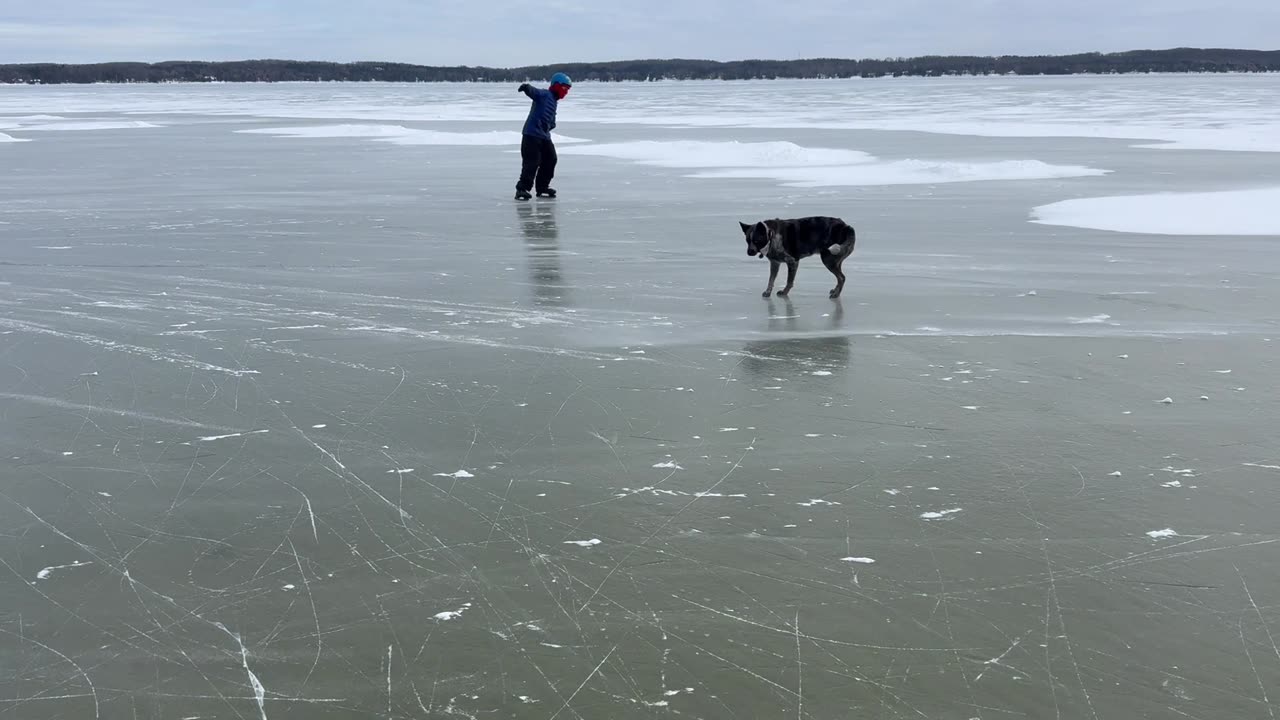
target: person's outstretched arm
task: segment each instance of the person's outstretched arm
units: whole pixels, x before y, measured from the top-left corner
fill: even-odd
[[[548,92],[548,91],[537,88],[527,83],[523,83],[518,87],[518,91],[523,93],[532,99],[536,99],[540,94]]]

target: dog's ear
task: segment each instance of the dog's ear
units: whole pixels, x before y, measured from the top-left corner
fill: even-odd
[[[751,230],[751,226],[747,224],[740,221],[739,224],[741,228],[745,235],[749,234]]]
[[[756,223],[754,230],[763,234],[770,234],[771,229],[767,223],[763,221]]]

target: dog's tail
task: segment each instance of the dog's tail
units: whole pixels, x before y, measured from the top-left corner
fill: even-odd
[[[840,243],[833,244],[828,248],[828,252],[833,255],[838,255],[851,253],[856,240],[856,234],[853,226],[845,225],[845,239]]]

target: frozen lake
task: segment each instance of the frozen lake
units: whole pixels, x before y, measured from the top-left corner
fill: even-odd
[[[0,88],[0,718],[850,718],[1267,718],[1280,711],[1280,443],[1276,442],[1280,284],[1280,76],[1185,76],[578,85],[560,109],[558,201],[512,202],[525,100],[506,85],[241,85]],[[802,262],[792,297],[762,300],[768,265],[746,257],[738,221],[815,214],[842,216],[859,230],[843,298],[828,300],[831,278],[815,258]]]

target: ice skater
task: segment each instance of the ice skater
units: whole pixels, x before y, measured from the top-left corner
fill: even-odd
[[[538,197],[556,198],[556,191],[549,186],[553,177],[558,158],[550,133],[556,126],[557,103],[568,94],[572,81],[566,74],[558,72],[552,76],[548,89],[537,88],[525,83],[517,89],[532,99],[532,105],[524,127],[521,146],[522,169],[516,188],[515,199],[523,201],[531,199],[530,191],[535,189]]]

